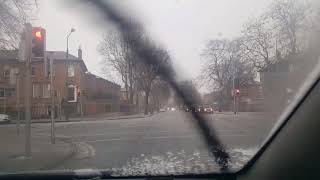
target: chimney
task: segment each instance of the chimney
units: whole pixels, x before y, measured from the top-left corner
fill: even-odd
[[[79,47],[78,52],[78,59],[82,60],[82,51],[81,47]]]

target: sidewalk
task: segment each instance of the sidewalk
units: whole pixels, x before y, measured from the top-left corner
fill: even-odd
[[[34,135],[31,140],[32,154],[30,158],[24,156],[25,147],[24,132],[21,132],[20,136],[17,135],[14,128],[8,129],[2,128],[0,132],[0,141],[1,145],[0,152],[0,173],[6,173],[10,172],[12,173],[22,171],[47,170],[51,169],[57,166],[73,156],[76,150],[71,143],[66,142],[61,139],[56,139],[56,144],[50,144],[50,137],[43,137]]]
[[[59,119],[55,119],[55,122],[69,122],[88,121],[93,121],[110,120],[114,120],[127,119],[140,118],[144,118],[149,117],[157,113],[146,115],[145,115],[142,113],[131,115],[119,115],[112,114],[112,115],[108,113],[109,114],[104,114],[92,115],[81,117],[72,117],[68,119],[70,120],[65,120],[63,116],[61,120]],[[49,119],[34,119],[33,118],[32,123],[47,123],[52,121]],[[12,120],[11,122],[16,124],[16,120]],[[22,120],[21,123],[24,123],[24,120]]]

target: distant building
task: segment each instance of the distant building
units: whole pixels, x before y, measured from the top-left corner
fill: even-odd
[[[49,76],[53,74],[53,88],[55,97],[56,115],[62,114],[63,110],[61,107],[61,103],[63,99],[68,102],[70,112],[75,115],[100,113],[104,112],[119,111],[120,86],[97,76],[90,74],[82,58],[82,50],[78,49],[78,57],[69,54],[68,58],[66,58],[66,53],[62,51],[47,51],[47,54],[52,54],[54,61],[53,72],[49,71],[48,61],[43,59],[37,60],[33,60],[31,64],[32,84],[32,118],[42,118],[49,117],[50,111],[51,93],[50,80]],[[25,84],[24,77],[25,63],[17,61],[17,51],[9,51],[5,50],[0,52],[0,113],[5,113],[16,114],[18,107],[24,107],[24,98],[26,95],[24,90]]]
[[[318,57],[310,55],[303,55],[301,54],[299,55],[292,56],[285,59],[281,59],[277,62],[273,64],[262,70],[261,69],[260,75],[266,107],[266,111],[274,112],[275,115],[279,115],[288,104],[291,103],[294,96],[300,86],[305,80],[309,74],[308,72],[311,72],[315,66],[319,61]]]
[[[238,106],[238,110],[244,112],[251,112],[264,111],[264,100],[262,87],[260,82],[255,82],[242,86],[241,86],[239,90],[240,90]]]
[[[83,94],[84,99],[85,97],[85,113],[88,114],[92,114],[108,112],[119,112],[120,104],[120,85],[114,83],[97,76],[87,72],[85,78],[86,84]]]
[[[127,96],[129,92],[126,92],[128,91],[124,88],[121,88],[120,93],[120,99],[121,103],[128,103],[129,101],[128,97]]]
[[[252,112],[263,111],[264,107],[264,99],[263,94],[262,87],[260,82],[252,82],[252,83],[238,87],[240,91],[240,92],[238,96],[238,110],[244,112]],[[230,91],[218,92],[220,91],[215,91],[204,95],[202,99],[203,104],[209,105],[211,106],[217,111],[221,110],[222,111],[233,111],[234,109],[233,99]],[[219,107],[219,102],[221,103]]]

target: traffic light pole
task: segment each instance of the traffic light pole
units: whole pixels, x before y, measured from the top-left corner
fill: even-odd
[[[16,95],[17,99],[16,103],[17,111],[17,121],[16,126],[17,130],[17,134],[20,135],[20,125],[21,115],[20,110],[21,112],[20,103],[20,72],[19,72],[17,73],[16,74]]]
[[[234,108],[233,106],[234,112],[235,115],[237,113],[236,100],[235,84],[235,77],[233,74],[233,104]]]
[[[26,72],[25,76],[26,80],[25,89],[26,94],[25,99],[25,121],[26,119],[25,128],[25,153],[26,157],[30,157],[31,155],[31,95],[32,97],[31,90],[31,83],[32,85],[31,76],[31,57],[29,57],[26,62]]]
[[[50,55],[50,84],[51,100],[51,143],[54,144],[55,144],[55,129],[54,112],[55,112],[54,109],[55,109],[54,102],[54,95],[53,78],[53,58],[51,53]]]

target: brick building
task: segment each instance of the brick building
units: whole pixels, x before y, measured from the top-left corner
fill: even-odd
[[[263,90],[262,86],[260,82],[252,82],[252,83],[239,87],[240,91],[240,93],[238,96],[238,110],[242,112],[257,112],[264,111],[264,101]],[[220,91],[215,91],[210,93],[203,96],[203,103],[209,105],[214,106],[212,107],[216,110],[229,111],[233,111],[234,109],[234,103],[233,99],[232,92],[228,91],[218,92]],[[221,104],[219,107],[219,102],[219,100]],[[227,98],[222,98],[224,97],[229,97]]]
[[[53,89],[55,102],[56,115],[63,114],[63,108],[60,106],[63,99],[67,102],[71,114],[78,115],[94,114],[99,113],[117,111],[119,110],[119,106],[120,86],[116,84],[89,73],[85,64],[82,58],[82,50],[78,49],[78,57],[69,54],[68,58],[66,58],[66,53],[62,51],[47,51],[47,54],[51,54],[54,60],[53,67],[53,88],[50,85],[50,73],[47,61],[42,59],[34,60],[33,59],[31,67],[32,79],[32,114],[33,118],[41,118],[48,117],[50,113],[50,107],[51,97],[50,90]],[[25,64],[17,60],[17,51],[0,51],[0,113],[7,113],[15,115],[17,111],[18,107],[23,107],[25,94],[24,89],[24,74]]]
[[[240,88],[240,94],[238,108],[239,111],[250,112],[259,112],[264,111],[264,99],[263,95],[262,86],[260,82],[254,82]]]

